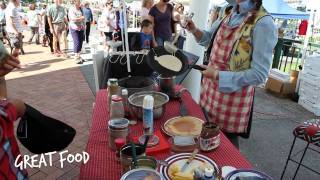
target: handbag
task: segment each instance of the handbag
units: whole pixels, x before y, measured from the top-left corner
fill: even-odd
[[[31,152],[35,154],[48,153],[46,152],[60,151],[66,148],[73,140],[76,134],[76,130],[70,126],[60,121],[53,118],[47,116],[43,114],[34,108],[27,104],[26,104],[26,112],[21,118],[16,131],[18,139],[24,147],[25,147]]]

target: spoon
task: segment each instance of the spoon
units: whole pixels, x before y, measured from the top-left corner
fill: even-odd
[[[132,158],[133,164],[133,168],[135,169],[137,165],[136,149],[135,145],[131,140],[130,145],[131,143],[132,156],[133,160]]]

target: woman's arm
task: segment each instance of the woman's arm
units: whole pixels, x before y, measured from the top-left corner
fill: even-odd
[[[226,92],[224,93],[229,93],[237,91],[243,87],[251,85],[258,85],[265,82],[268,76],[272,61],[272,56],[273,50],[276,44],[278,39],[277,30],[276,26],[274,24],[272,17],[266,16],[257,22],[253,32],[253,43],[252,41],[253,50],[251,68],[247,70],[239,72],[221,71],[219,73],[219,91]]]

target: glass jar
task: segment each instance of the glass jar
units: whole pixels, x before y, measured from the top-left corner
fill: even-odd
[[[111,99],[113,95],[118,95],[119,91],[118,79],[114,78],[110,78],[109,80],[108,78],[108,86],[107,91],[108,89],[107,93],[108,91],[108,104],[110,107],[111,102]]]
[[[110,107],[110,121],[111,119],[124,118],[124,108],[123,104],[122,99],[120,96],[116,95],[112,95]]]

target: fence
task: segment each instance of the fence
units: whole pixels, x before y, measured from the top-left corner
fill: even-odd
[[[290,73],[291,70],[298,70],[300,65],[301,65],[301,61],[303,49],[303,41],[288,39],[283,38],[279,38],[278,41],[277,45],[275,49],[275,50],[272,68],[277,68],[282,71]],[[307,51],[307,53],[320,53],[320,44],[313,43],[309,43]]]

